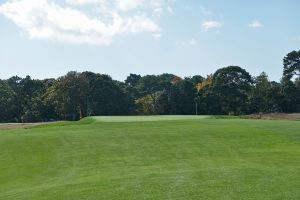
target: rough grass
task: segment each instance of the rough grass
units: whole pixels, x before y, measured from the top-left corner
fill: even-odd
[[[260,114],[253,114],[249,115],[241,116],[241,118],[250,119],[261,119],[276,120],[280,119],[281,120],[300,120],[300,113],[294,113],[290,114],[286,113],[262,113]]]
[[[62,199],[66,200],[83,199],[95,200],[102,199],[134,199],[138,200],[143,199],[188,199],[238,199],[300,199],[300,121],[220,119],[197,117],[169,116],[171,117],[144,117],[140,118],[130,117],[102,117],[88,118],[76,123],[63,123],[46,125],[30,129],[0,130],[0,199],[40,200],[47,199]]]
[[[44,123],[0,123],[0,130],[18,129],[19,128],[30,128],[36,126],[38,126]]]

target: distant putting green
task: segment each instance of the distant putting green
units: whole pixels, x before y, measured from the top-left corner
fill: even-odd
[[[161,116],[103,116],[93,117],[89,118],[99,122],[133,122],[152,121],[165,121],[184,120],[194,120],[208,118],[211,116],[202,116],[188,115],[184,116],[180,115],[163,115]]]
[[[151,116],[149,117],[97,117],[87,118],[79,122],[65,122],[26,129],[0,130],[0,199],[7,200],[102,200],[128,200],[157,199],[180,200],[217,199],[230,200],[259,199],[300,200],[300,121],[258,120],[228,119],[217,119],[212,117],[198,116]]]

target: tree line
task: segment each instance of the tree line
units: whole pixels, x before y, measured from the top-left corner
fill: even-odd
[[[131,73],[124,82],[114,80],[108,75],[90,72],[84,72],[80,73],[72,71],[57,79],[34,80],[29,76],[22,78],[14,76],[6,80],[0,80],[0,122],[30,122],[64,120],[77,120],[87,116],[106,115],[187,115],[200,114],[237,115],[264,112],[300,112],[300,50],[291,52],[283,58],[283,75],[280,82],[270,81],[265,71],[256,77],[251,76],[246,70],[238,66],[231,66],[219,69],[213,74],[203,77],[199,75],[182,78],[173,74],[149,75],[143,76]]]

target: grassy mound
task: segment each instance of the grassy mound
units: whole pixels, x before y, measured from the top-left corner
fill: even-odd
[[[292,199],[300,199],[300,122],[298,121],[223,119],[197,116],[169,116],[153,117],[94,117],[85,119],[79,122],[65,122],[40,126],[30,129],[0,130],[0,199],[20,199],[25,200],[62,199],[66,200],[83,199],[138,199],[188,199]]]

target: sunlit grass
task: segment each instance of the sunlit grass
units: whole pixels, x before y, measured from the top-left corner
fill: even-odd
[[[79,122],[63,122],[30,129],[0,130],[0,199],[20,199],[24,200],[59,199],[73,200],[78,199],[126,199],[130,200],[135,199],[185,199],[189,200],[198,199],[300,199],[300,193],[300,125],[299,121],[220,119],[202,116],[157,116],[139,117],[94,117],[85,119]]]

